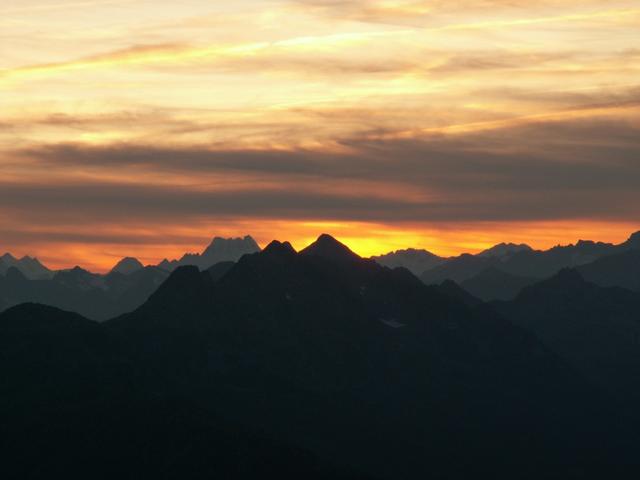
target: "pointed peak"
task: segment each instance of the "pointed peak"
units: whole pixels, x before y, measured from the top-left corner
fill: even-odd
[[[361,259],[358,255],[351,250],[344,244],[340,242],[329,234],[321,234],[315,242],[308,246],[300,252],[303,255],[317,256],[328,259],[341,261],[348,260]]]
[[[8,252],[4,254],[0,258],[1,259],[8,262],[14,262],[18,260],[10,253]]]

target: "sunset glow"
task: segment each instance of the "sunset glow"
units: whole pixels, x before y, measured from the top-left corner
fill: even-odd
[[[289,240],[300,249],[321,233],[330,232],[365,257],[407,247],[424,248],[441,255],[476,252],[504,240],[544,248],[588,238],[619,243],[640,226],[640,6],[637,0],[425,1],[240,0],[235,2],[119,0],[10,0],[0,5],[0,250],[37,256],[53,269],[80,265],[103,272],[124,256],[136,256],[146,264],[203,249],[213,236],[253,235],[263,247],[272,239]]]

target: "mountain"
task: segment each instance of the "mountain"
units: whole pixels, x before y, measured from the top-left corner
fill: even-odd
[[[236,262],[226,261],[224,262],[220,262],[207,269],[209,276],[215,281],[216,281],[223,277],[227,272],[231,270]]]
[[[35,302],[53,306],[78,313],[95,320],[105,320],[132,310],[143,304],[168,276],[168,272],[155,267],[147,267],[126,275],[113,271],[106,275],[95,274],[78,267],[56,272],[52,279],[38,280],[30,280],[16,267],[11,267],[4,276],[0,276],[0,311],[20,303]]]
[[[413,249],[405,249],[388,253],[384,255],[371,257],[375,261],[384,266],[391,268],[404,267],[411,271],[414,275],[419,276],[424,272],[443,263],[445,259],[425,250]]]
[[[51,278],[53,272],[39,262],[39,259],[25,256],[20,259],[16,258],[9,253],[5,253],[0,259],[0,274],[5,274],[9,268],[14,267],[18,269],[28,278],[34,280]]]
[[[310,256],[322,258],[334,262],[354,262],[360,260],[360,257],[352,251],[345,245],[334,238],[327,234],[321,234],[314,243],[301,250],[300,255],[305,256]],[[284,246],[287,252],[295,254],[293,247],[288,242],[284,242]]]
[[[325,234],[299,253],[287,242],[272,241],[264,250],[203,270],[196,266],[180,266],[170,274],[152,266],[126,276],[116,271],[102,277],[76,268],[45,281],[52,301],[60,301],[69,290],[94,306],[141,275],[166,277],[138,308],[99,324],[72,313],[37,305],[21,305],[0,314],[0,409],[4,414],[0,447],[19,478],[38,477],[41,472],[89,472],[104,464],[97,475],[138,478],[152,475],[165,478],[254,478],[265,473],[288,478],[355,478],[354,471],[379,479],[468,478],[632,478],[640,463],[636,453],[640,427],[637,411],[637,294],[620,288],[606,289],[586,282],[572,270],[526,288],[511,302],[482,303],[451,281],[428,287],[406,268],[387,268],[370,259],[361,258],[333,237]],[[0,296],[37,291],[34,283],[13,267],[0,280]],[[493,259],[463,256],[474,268]]]
[[[640,249],[640,231],[630,234],[630,237],[624,242],[618,246],[618,249],[623,251],[630,250],[636,250]]]
[[[557,246],[545,251],[533,250],[526,245],[500,244],[488,250],[477,255],[465,254],[447,259],[441,264],[425,271],[420,277],[426,284],[438,284],[448,279],[461,283],[474,277],[490,267],[494,267],[505,273],[518,277],[541,279],[551,277],[564,268],[574,268],[591,263],[603,257],[640,249],[640,231],[629,237],[627,241],[617,245],[606,243],[581,240],[574,244],[563,246]]]
[[[640,294],[618,287],[601,287],[587,281],[574,269],[565,269],[549,279],[525,288],[513,301],[497,304],[497,308],[514,323],[534,333],[549,347],[576,367],[588,378],[612,391],[623,398],[640,400],[640,304]]]
[[[466,280],[499,263],[499,259],[492,257],[481,257],[469,254],[463,254],[459,256],[447,259],[445,262],[423,273],[420,278],[425,284],[430,285],[439,284],[446,280],[451,280],[459,284]]]
[[[436,287],[439,292],[448,297],[461,302],[467,306],[472,307],[476,307],[482,304],[483,301],[474,296],[455,282],[451,280],[446,280]]]
[[[305,450],[228,420],[178,392],[164,395],[150,386],[136,372],[134,356],[126,340],[113,334],[102,325],[85,319],[79,315],[40,305],[25,304],[0,314],[0,408],[3,424],[0,446],[3,452],[3,474],[5,478],[41,478],[44,471],[47,476],[70,479],[91,478],[163,478],[206,479],[215,477],[249,479],[261,478],[362,479],[367,478],[348,469],[336,467]]]
[[[584,265],[577,268],[581,275],[587,280],[603,287],[617,286],[640,292],[640,249],[630,250],[620,253],[603,257],[589,264]]]
[[[597,474],[627,467],[636,457],[628,452],[635,447],[634,429],[612,423],[615,410],[608,400],[532,335],[499,316],[487,305],[470,306],[435,287],[426,286],[405,268],[391,269],[359,257],[329,235],[324,235],[298,254],[289,243],[273,241],[261,252],[244,256],[217,280],[195,267],[178,267],[145,304],[133,312],[106,322],[105,328],[114,335],[126,339],[134,357],[137,375],[153,392],[178,392],[228,419],[292,443],[336,464],[348,465],[381,478],[463,478],[490,472],[494,478],[537,478],[552,470],[559,478],[587,472]],[[596,440],[604,435],[616,438],[615,445],[603,445]],[[534,456],[540,463],[528,463]]]
[[[529,246],[525,244],[501,243],[477,254],[480,257],[491,257],[506,260],[515,254],[519,252],[526,251],[532,251],[533,249]]]
[[[199,267],[201,270],[205,270],[218,263],[226,261],[230,261],[235,262],[244,255],[254,253],[260,251],[260,248],[253,238],[247,235],[243,238],[227,238],[215,237],[207,248],[200,254],[187,253],[179,260],[170,260],[165,259],[157,266],[167,271],[172,271],[179,266],[192,265]]]
[[[131,257],[125,257],[118,262],[111,270],[112,273],[121,273],[127,275],[141,270],[145,267],[140,261],[135,258]]]
[[[615,253],[624,247],[606,243],[581,240],[574,245],[558,246],[546,251],[525,251],[517,253],[501,265],[502,270],[513,275],[526,276],[542,279],[553,275],[565,268],[572,268],[592,262],[601,257]]]
[[[485,301],[498,300],[511,300],[525,287],[537,282],[537,279],[512,275],[492,266],[487,268],[471,278],[466,280],[461,283],[461,287],[472,295]]]

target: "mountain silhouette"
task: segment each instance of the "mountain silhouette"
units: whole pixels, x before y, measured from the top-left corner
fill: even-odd
[[[157,266],[167,271],[171,271],[180,266],[193,265],[205,270],[220,262],[229,261],[235,262],[244,255],[254,253],[260,251],[260,247],[250,235],[244,237],[232,238],[215,237],[210,244],[201,254],[187,253],[179,260],[174,260],[170,261],[165,259]]]
[[[508,260],[510,257],[519,252],[526,251],[532,251],[533,249],[529,246],[525,244],[504,243],[500,243],[478,254],[479,257],[489,257],[498,258],[504,261]]]
[[[162,389],[173,388],[224,413],[225,417],[290,441],[336,463],[351,465],[382,478],[423,478],[427,474],[463,479],[472,472],[491,471],[500,476],[519,473],[537,479],[541,471],[522,472],[519,466],[534,453],[557,471],[568,472],[575,463],[598,470],[597,462],[626,450],[602,451],[598,459],[584,454],[592,438],[611,428],[606,399],[534,337],[481,304],[474,308],[434,287],[427,287],[406,269],[390,269],[356,255],[330,236],[324,235],[298,254],[288,243],[273,241],[261,252],[244,256],[217,280],[195,267],[179,267],[152,297],[136,311],[106,322],[105,327],[115,335],[125,338],[135,353],[140,374]],[[467,459],[463,464],[453,460],[461,454]]]
[[[223,277],[235,264],[235,262],[229,261],[224,261],[218,263],[207,269],[207,272],[212,279],[212,280],[216,281]]]
[[[446,280],[437,286],[438,291],[445,295],[462,303],[470,307],[475,307],[482,304],[484,302],[476,297],[452,280]]]
[[[581,275],[587,280],[603,287],[617,286],[640,292],[640,249],[636,249],[603,257],[589,264],[584,265],[577,268]]]
[[[128,274],[113,271],[106,275],[92,273],[79,267],[56,272],[51,279],[39,280],[30,280],[16,267],[11,267],[4,276],[0,275],[0,311],[21,303],[36,302],[75,312],[95,320],[104,320],[133,310],[143,304],[168,276],[168,272],[156,267],[146,267]]]
[[[500,244],[488,250],[477,255],[464,254],[446,259],[443,263],[427,270],[419,276],[426,284],[438,284],[447,279],[453,280],[460,284],[478,275],[484,270],[493,267],[503,272],[514,276],[541,280],[552,276],[564,268],[574,268],[586,265],[604,257],[640,249],[640,232],[631,235],[627,241],[617,245],[607,243],[581,240],[574,244],[563,246],[557,246],[545,251],[530,249],[527,245]]]
[[[136,373],[135,358],[126,340],[115,335],[102,325],[85,319],[79,315],[40,305],[25,304],[0,314],[0,361],[3,367],[0,385],[0,408],[3,413],[3,425],[0,443],[3,453],[3,475],[7,478],[39,478],[43,470],[57,478],[174,478],[205,479],[213,477],[251,479],[267,476],[289,479],[362,479],[367,478],[346,468],[338,468],[306,451],[265,435],[260,431],[227,420],[179,393],[162,395]]]
[[[140,261],[135,258],[131,257],[125,257],[118,262],[111,270],[112,273],[121,273],[127,275],[141,270],[145,267]]]
[[[18,269],[28,278],[33,280],[50,278],[54,274],[48,268],[41,264],[37,258],[25,256],[20,259],[18,259],[9,253],[5,253],[0,259],[0,274],[5,274],[9,268],[14,267]]]
[[[403,267],[411,271],[414,275],[419,276],[424,272],[443,263],[445,259],[425,250],[413,249],[405,249],[388,253],[384,255],[370,257],[375,261],[384,266],[391,268]]]
[[[210,478],[214,474],[229,478],[255,478],[266,473],[290,478],[357,478],[361,475],[380,479],[467,478],[478,476],[531,479],[550,478],[628,478],[639,465],[636,453],[638,438],[638,294],[621,288],[604,288],[585,281],[575,269],[565,269],[548,279],[526,287],[511,301],[483,303],[451,280],[427,286],[406,268],[388,268],[371,259],[363,259],[326,233],[298,253],[288,242],[272,241],[265,249],[202,269],[197,265],[180,266],[170,273],[153,266],[126,275],[118,271],[99,276],[79,268],[57,273],[53,280],[33,281],[13,267],[0,277],[0,299],[15,300],[47,291],[46,302],[83,298],[82,308],[96,308],[105,298],[120,309],[129,291],[133,300],[149,289],[148,300],[100,324],[70,312],[28,303],[0,313],[0,411],[6,412],[0,447],[19,478],[38,476],[38,468],[57,473],[68,471],[77,476],[105,463],[104,477],[126,477]],[[504,263],[494,257],[460,256],[448,268],[455,273],[501,267],[529,251],[520,251]],[[606,249],[597,244],[586,244],[583,251]],[[502,279],[508,271],[487,272]]]
[[[423,282],[429,285],[434,284],[439,284],[446,280],[451,280],[459,284],[466,280],[475,276],[484,270],[499,263],[499,259],[495,257],[481,257],[469,254],[464,254],[459,256],[448,259],[443,263],[431,269],[424,272],[420,277]]]
[[[637,380],[640,376],[640,294],[618,287],[601,287],[586,281],[576,269],[564,269],[553,277],[525,288],[513,301],[497,304],[500,311],[515,323],[535,333],[545,344],[572,364],[590,379],[622,397],[640,400],[640,388]]]
[[[348,248],[348,247],[331,236],[327,234],[323,234],[319,236],[317,240],[302,250],[300,251],[300,255],[313,256],[336,262],[341,262],[345,261],[350,262],[360,260],[360,257]]]
[[[504,272],[498,268],[492,266],[483,270],[473,277],[462,282],[461,287],[474,296],[485,301],[498,300],[512,300],[525,287],[537,282],[537,279],[522,277]]]

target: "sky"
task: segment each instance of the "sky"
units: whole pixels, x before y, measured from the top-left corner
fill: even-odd
[[[501,241],[525,242],[541,249],[586,238],[619,242],[640,226],[640,0],[406,0],[180,0],[3,0],[0,4],[0,251],[34,255],[55,269],[79,265],[103,271],[127,254],[149,263],[203,249],[213,236],[253,235],[262,246],[277,237],[301,248],[322,232],[332,233],[364,256],[408,247],[425,248],[442,255],[479,251]]]

